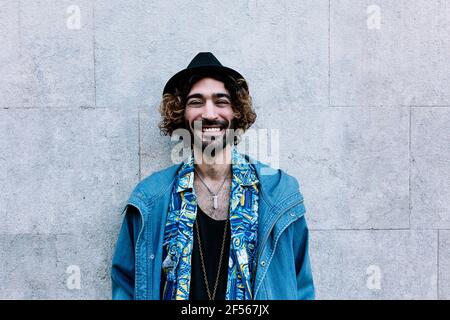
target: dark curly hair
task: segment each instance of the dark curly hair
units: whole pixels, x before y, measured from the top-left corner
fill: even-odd
[[[186,105],[186,98],[194,84],[205,77],[210,77],[216,80],[223,82],[231,97],[234,120],[233,121],[235,130],[240,129],[245,132],[256,120],[256,114],[253,108],[252,99],[249,93],[247,82],[244,78],[237,79],[230,75],[209,70],[196,73],[189,78],[184,82],[177,85],[173,93],[168,93],[164,94],[159,108],[162,118],[159,127],[162,135],[171,135],[177,129],[182,128],[186,128],[184,113]]]

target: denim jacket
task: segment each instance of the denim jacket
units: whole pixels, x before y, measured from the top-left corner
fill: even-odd
[[[274,169],[245,155],[254,167],[260,183],[260,190],[258,224],[258,243],[254,273],[253,290],[255,300],[314,299],[315,292],[308,250],[309,246],[309,234],[305,216],[305,208],[302,194],[297,180],[283,171]],[[162,256],[164,231],[171,191],[175,182],[177,172],[182,164],[177,164],[152,174],[143,180],[134,188],[122,213],[126,212],[118,238],[112,264],[111,276],[112,282],[112,299],[161,300],[162,284]],[[135,206],[136,211],[127,210],[128,206]]]

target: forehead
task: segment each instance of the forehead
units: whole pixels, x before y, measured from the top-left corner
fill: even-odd
[[[206,77],[196,82],[192,87],[189,93],[189,94],[202,93],[228,93],[228,91],[225,87],[224,83],[218,80],[208,77]]]

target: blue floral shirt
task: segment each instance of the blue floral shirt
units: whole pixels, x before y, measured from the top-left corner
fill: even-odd
[[[252,271],[255,266],[255,258],[258,239],[258,194],[259,182],[253,166],[232,146],[232,177],[230,199],[230,214],[231,236],[228,269],[228,278],[225,300],[253,300],[253,289]],[[191,268],[191,259],[193,244],[193,226],[196,219],[197,207],[197,200],[194,188],[194,159],[192,153],[189,158],[185,161],[178,172],[172,193],[165,228],[163,247],[163,264],[162,268],[164,285],[163,292],[163,300],[189,300]]]

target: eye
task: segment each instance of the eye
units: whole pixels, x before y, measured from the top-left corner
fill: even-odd
[[[216,104],[222,104],[220,105],[229,104],[229,101],[225,100],[220,100],[216,102],[218,103]]]
[[[202,103],[200,101],[196,100],[194,101],[190,101],[189,100],[188,105],[199,105]]]

